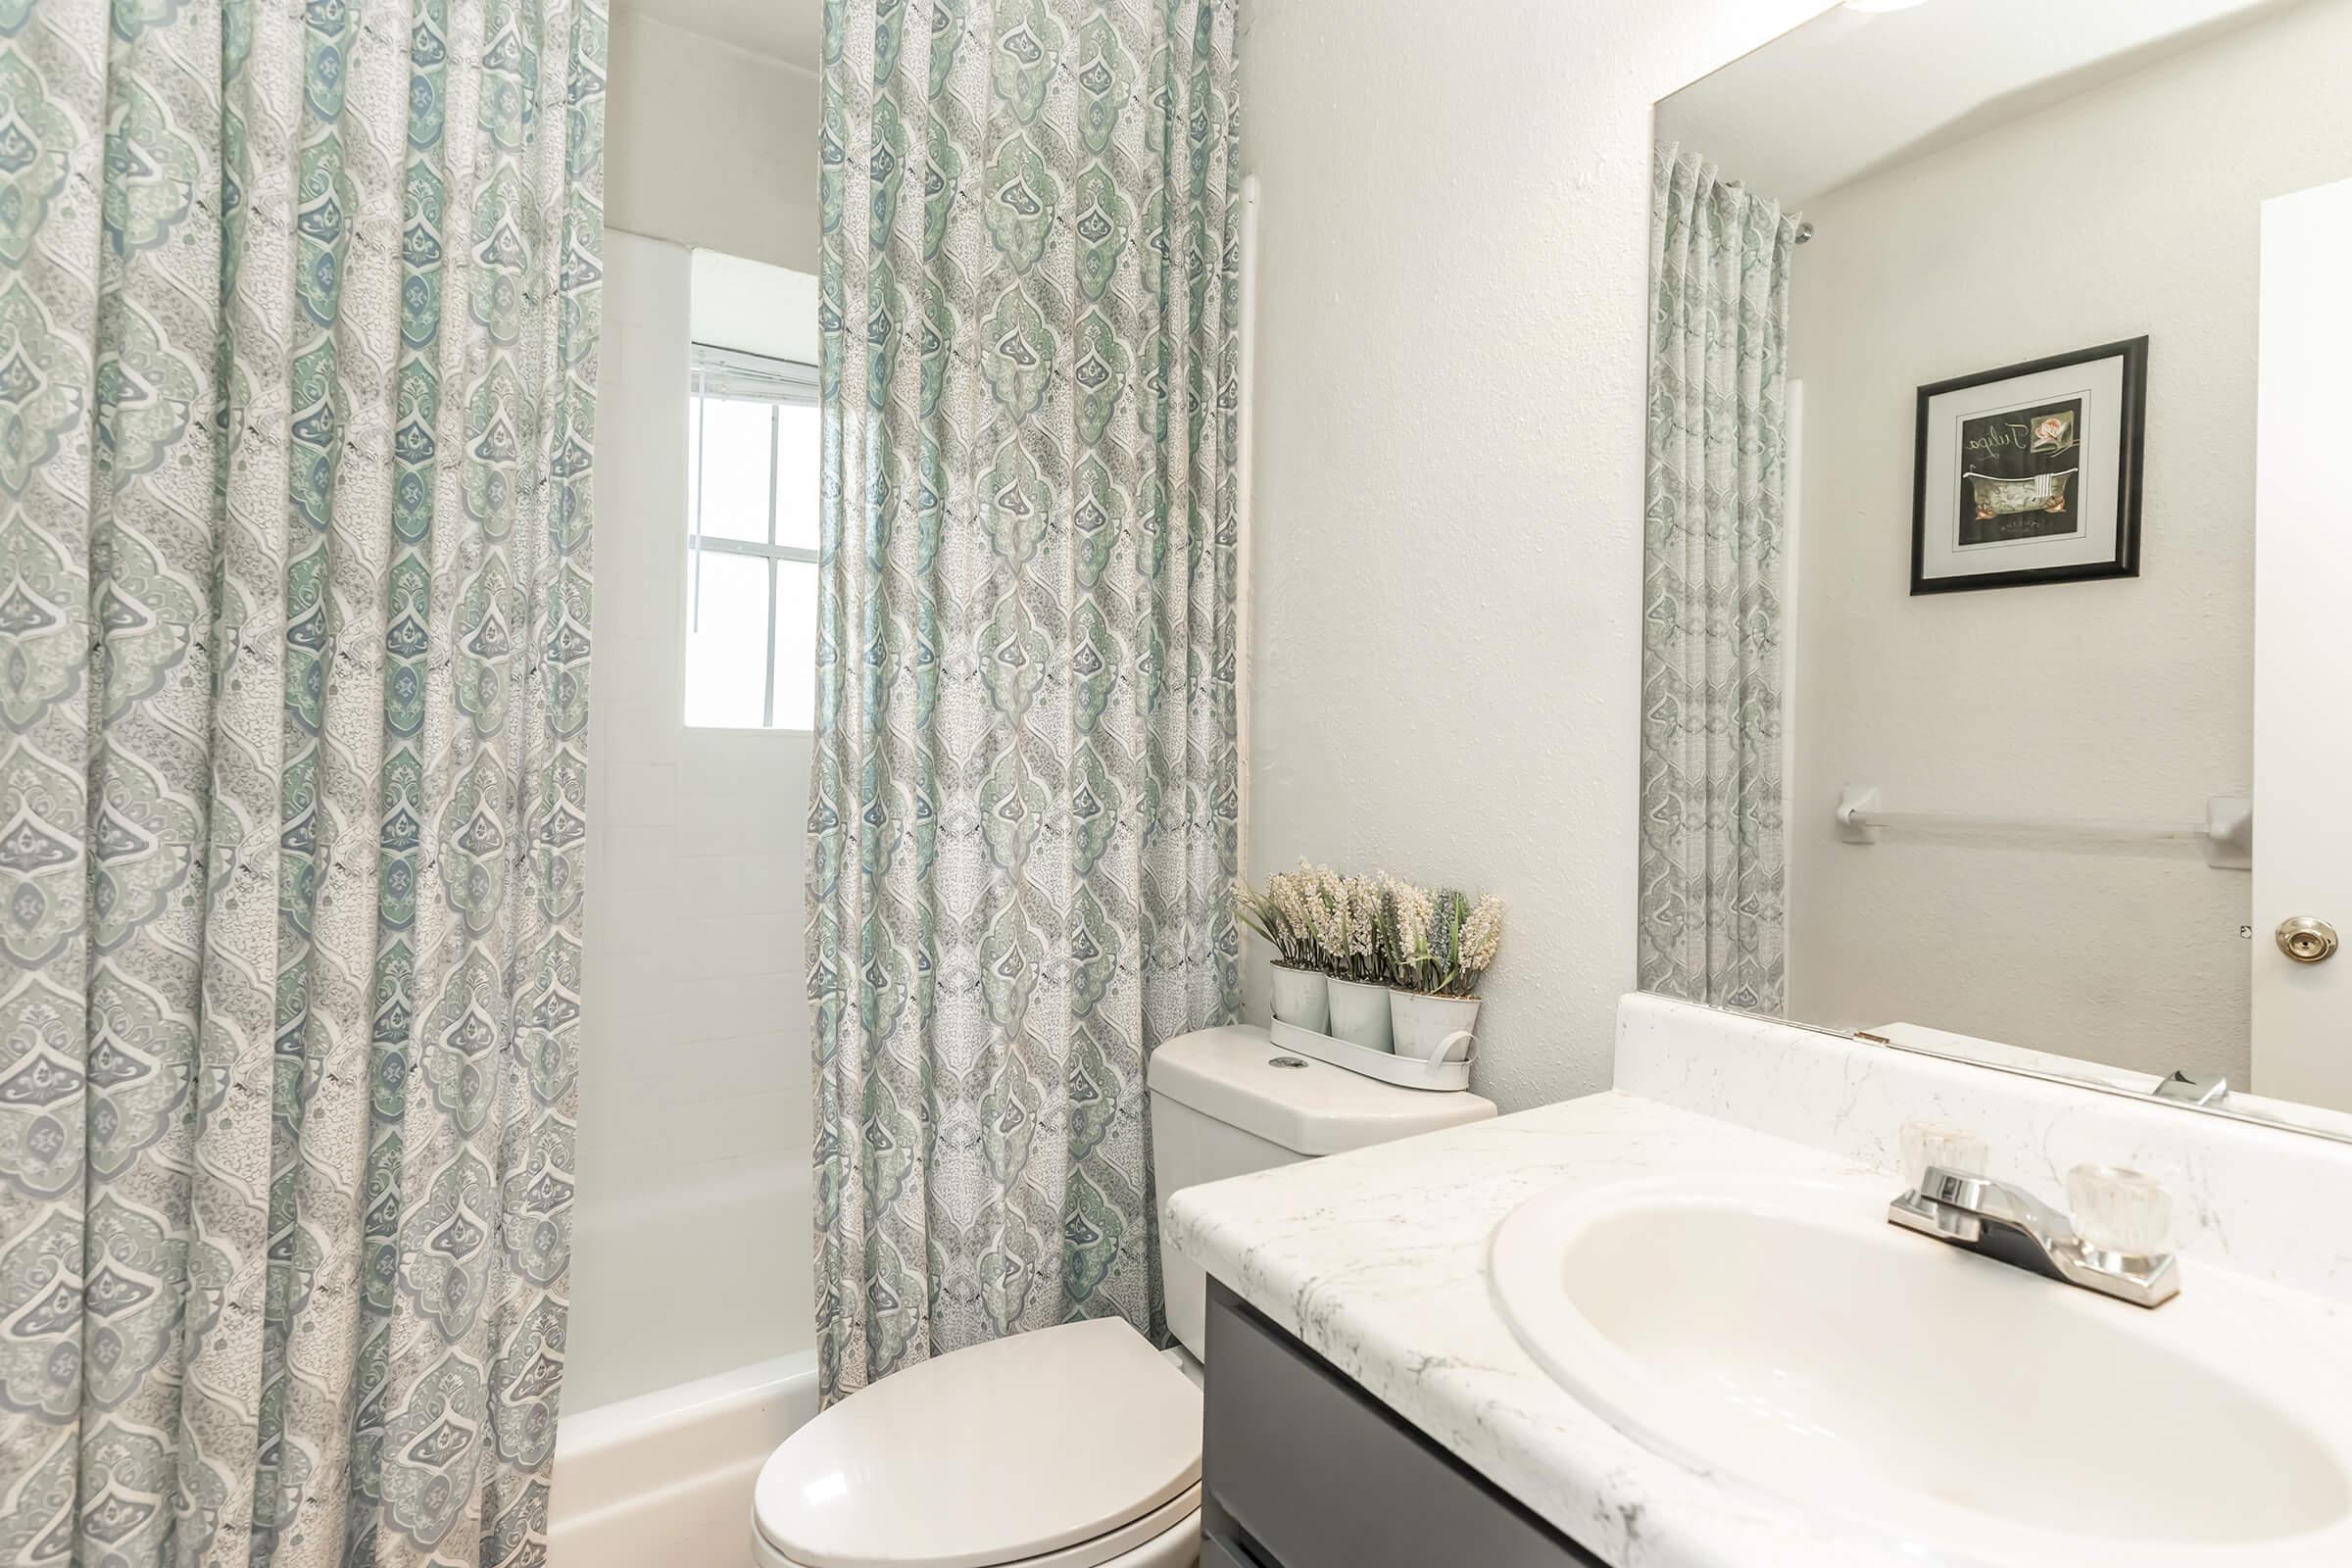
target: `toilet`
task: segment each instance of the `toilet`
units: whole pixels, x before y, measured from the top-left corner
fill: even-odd
[[[764,1464],[754,1500],[754,1560],[764,1568],[1191,1568],[1200,1541],[1201,1399],[1199,1390],[1205,1311],[1205,1273],[1165,1244],[1164,1200],[1181,1188],[1489,1118],[1496,1107],[1473,1094],[1403,1089],[1279,1051],[1258,1028],[1227,1025],[1168,1041],[1152,1054],[1149,1074],[1167,1321],[1181,1348],[1162,1351],[1116,1318],[1068,1324],[995,1341],[922,1362],[855,1394],[802,1427]]]

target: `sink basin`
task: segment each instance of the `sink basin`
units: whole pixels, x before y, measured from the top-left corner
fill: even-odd
[[[1802,1180],[1733,1173],[1557,1190],[1522,1203],[1494,1234],[1490,1272],[1498,1305],[1525,1348],[1579,1399],[1649,1448],[1724,1481],[1883,1531],[1913,1550],[1993,1563],[2352,1562],[2352,1369],[2319,1314],[2280,1311],[2281,1295],[2213,1270],[2191,1271],[2177,1301],[2152,1312],[2069,1288],[1887,1226],[1886,1178]]]

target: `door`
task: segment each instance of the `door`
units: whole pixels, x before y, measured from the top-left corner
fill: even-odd
[[[2346,288],[2344,259],[2352,254],[2352,180],[2270,200],[2262,210],[2256,492],[2254,781],[2257,845],[2252,881],[2252,1086],[2258,1094],[2352,1110],[2352,959],[2334,951],[2326,931],[2297,921],[2352,932],[2352,507],[2347,507],[2348,431],[2352,431],[2352,289]],[[2289,956],[2288,938],[2310,962]]]

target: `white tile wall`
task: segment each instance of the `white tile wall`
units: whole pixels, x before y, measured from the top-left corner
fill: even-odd
[[[566,1409],[577,1410],[785,1354],[812,1343],[808,1200],[809,1041],[801,935],[809,739],[800,733],[690,730],[681,724],[689,250],[609,229],[598,420],[596,653],[591,714],[586,988]]]

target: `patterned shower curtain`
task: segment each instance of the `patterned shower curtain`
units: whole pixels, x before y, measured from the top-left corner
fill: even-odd
[[[1237,943],[1227,893],[1236,865],[1235,643],[1238,194],[1233,0],[826,0],[822,99],[823,553],[811,822],[809,961],[815,1025],[817,1316],[822,1390],[828,1400],[918,1359],[1017,1331],[1109,1314],[1162,1332],[1144,1067],[1154,1045],[1237,1011]]]
[[[146,1567],[539,1563],[564,1341],[589,611],[589,518],[605,26],[599,0],[0,0],[0,1564]]]
[[[1694,156],[1667,146],[1655,155],[1650,248],[1651,298],[1644,552],[1638,982],[1644,991],[1774,1014],[1785,1007],[1786,973],[1781,563],[1787,454],[1786,386],[1789,270],[1800,221]]]

